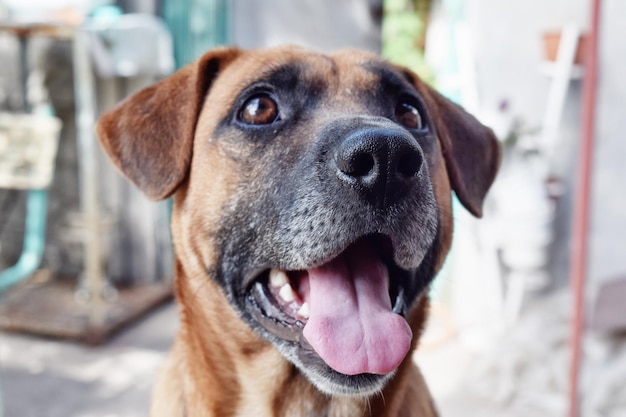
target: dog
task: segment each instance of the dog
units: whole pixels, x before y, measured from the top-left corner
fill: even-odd
[[[451,243],[453,224],[451,209],[452,190],[471,213],[480,218],[483,201],[499,167],[500,147],[492,131],[424,83],[411,70],[391,64],[367,52],[348,50],[326,55],[291,45],[259,50],[215,49],[181,70],[130,97],[100,117],[96,129],[103,148],[120,171],[153,201],[173,197],[172,232],[175,251],[175,294],[180,307],[181,327],[153,392],[151,417],[258,416],[436,416],[437,412],[423,378],[411,358],[427,317],[429,285],[442,265]]]

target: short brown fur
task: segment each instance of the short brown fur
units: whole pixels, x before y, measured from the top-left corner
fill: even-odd
[[[220,227],[224,209],[234,196],[241,181],[241,160],[246,158],[246,150],[232,144],[220,142],[214,133],[233,105],[239,91],[261,73],[291,60],[305,60],[319,72],[340,72],[361,88],[374,88],[375,77],[350,68],[358,62],[378,59],[370,55],[354,52],[332,57],[304,53],[298,48],[284,47],[266,51],[243,52],[236,49],[223,49],[210,52],[183,70],[128,99],[102,117],[98,125],[98,133],[105,149],[119,169],[151,198],[160,199],[174,194],[172,228],[176,257],[176,297],[180,306],[181,327],[174,346],[154,390],[151,417],[306,416],[350,417],[357,416],[406,417],[433,417],[437,414],[424,379],[408,354],[382,393],[367,398],[351,396],[329,396],[320,392],[288,361],[244,322],[230,304],[217,282],[207,276],[218,257],[214,232]],[[451,190],[455,190],[464,205],[474,214],[480,216],[482,201],[495,175],[499,161],[499,150],[492,133],[465,112],[433,91],[407,70],[400,69],[411,81],[424,100],[433,120],[439,141],[429,170],[439,211],[439,250],[434,269],[439,270],[449,249],[452,235]],[[408,314],[408,321],[414,334],[412,346],[416,347],[427,317],[428,299],[423,293]],[[346,111],[360,111],[363,107],[356,97],[345,91],[337,100]],[[330,109],[327,118],[335,117]]]

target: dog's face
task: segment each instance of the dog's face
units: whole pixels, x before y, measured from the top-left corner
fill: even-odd
[[[290,47],[260,51],[219,50],[206,55],[195,64],[131,98],[103,117],[98,130],[105,149],[123,172],[154,200],[175,194],[174,230],[176,250],[189,279],[215,280],[239,317],[301,370],[322,392],[365,395],[381,389],[413,346],[411,311],[440,267],[451,237],[451,185],[467,208],[477,215],[498,166],[498,148],[492,133],[459,108],[443,99],[407,70],[393,66],[369,54],[351,51],[328,56]]]

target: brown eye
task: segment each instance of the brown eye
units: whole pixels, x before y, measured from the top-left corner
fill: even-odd
[[[395,116],[397,121],[405,127],[409,129],[422,129],[422,121],[421,117],[417,108],[410,104],[406,102],[400,102],[396,107],[395,112]]]
[[[243,106],[239,114],[239,119],[245,123],[254,125],[269,124],[275,121],[278,117],[278,105],[273,99],[266,95],[256,95],[247,100]]]

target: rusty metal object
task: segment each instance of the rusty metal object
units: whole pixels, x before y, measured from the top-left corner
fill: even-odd
[[[40,271],[27,281],[10,289],[0,297],[0,329],[6,331],[23,332],[58,338],[71,339],[94,345],[101,344],[125,326],[137,320],[148,311],[172,298],[171,285],[162,283],[150,284],[116,289],[115,294],[103,303],[103,320],[100,326],[94,327],[90,320],[90,303],[86,300],[77,299],[75,281],[50,277],[45,271]]]

